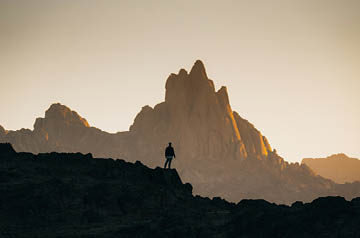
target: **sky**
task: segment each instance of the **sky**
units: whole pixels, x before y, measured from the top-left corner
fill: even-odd
[[[150,1],[86,0],[0,0],[0,125],[9,130],[32,128],[36,117],[44,117],[44,112],[52,103],[61,102],[87,119],[90,125],[109,132],[127,131],[143,105],[153,106],[164,101],[166,80],[169,74],[178,72],[181,67],[189,70],[198,58],[204,62],[209,77],[214,81],[216,89],[227,85],[232,109],[248,120],[267,137],[272,147],[288,161],[294,162],[306,157],[324,157],[336,153],[345,153],[349,156],[360,158],[360,0],[312,0],[190,1],[154,0]]]

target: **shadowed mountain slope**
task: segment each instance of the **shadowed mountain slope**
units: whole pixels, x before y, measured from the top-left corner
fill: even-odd
[[[360,181],[360,160],[355,158],[351,158],[343,154],[335,154],[324,158],[306,158],[302,160],[302,163],[305,164],[313,170],[317,174],[321,176],[332,180],[338,183],[350,183],[356,181]]]
[[[33,130],[22,129],[18,131],[10,131],[0,130],[0,141],[12,143],[16,151],[26,151],[34,153],[57,151],[58,152],[74,152],[91,153],[96,157],[123,158],[128,161],[133,161],[139,160],[151,167],[162,166],[164,162],[164,150],[169,140],[173,143],[177,157],[173,163],[184,181],[193,183],[195,193],[205,196],[221,196],[231,201],[238,201],[245,198],[260,198],[279,203],[290,203],[297,200],[310,201],[320,196],[337,195],[342,195],[349,199],[360,195],[360,184],[356,183],[340,189],[334,182],[315,175],[307,166],[287,163],[273,150],[265,137],[250,123],[231,109],[226,87],[222,87],[216,92],[213,81],[208,78],[202,61],[196,61],[190,72],[181,69],[178,74],[171,74],[166,81],[165,101],[158,104],[154,107],[144,106],[134,120],[128,131],[111,134],[89,126],[85,119],[62,104],[54,104],[45,112],[45,117],[36,119]]]
[[[47,153],[36,155],[29,153],[16,153],[9,144],[0,144],[0,237],[147,237],[278,237],[360,237],[360,198],[354,199],[350,202],[341,197],[327,197],[319,198],[309,203],[296,202],[290,206],[278,205],[262,200],[243,200],[236,204],[217,198],[211,199],[192,195],[192,185],[183,184],[176,170],[150,169],[139,162],[129,163],[122,160],[102,159],[93,159],[91,154],[84,155],[79,153]]]

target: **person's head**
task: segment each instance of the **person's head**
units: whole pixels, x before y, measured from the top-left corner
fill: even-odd
[[[169,144],[170,148],[172,144],[170,141]]]

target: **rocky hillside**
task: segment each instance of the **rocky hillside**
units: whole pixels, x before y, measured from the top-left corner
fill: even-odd
[[[139,162],[129,163],[122,160],[102,159],[93,159],[92,154],[68,153],[45,153],[37,155],[29,153],[16,153],[9,144],[0,144],[0,237],[158,237],[299,237],[360,237],[360,197],[349,202],[341,197],[327,197],[319,198],[309,203],[295,202],[290,206],[278,205],[262,200],[243,200],[235,204],[218,198],[211,199],[192,195],[192,185],[183,184],[176,170],[150,169]]]
[[[128,131],[111,134],[89,126],[86,120],[70,109],[60,104],[53,104],[46,112],[44,118],[37,118],[33,130],[23,129],[16,131],[7,131],[0,128],[0,142],[11,142],[17,151],[40,153],[56,151],[61,152],[72,152],[91,153],[96,157],[122,158],[130,162],[140,161],[153,168],[164,164],[164,150],[169,140],[173,143],[177,157],[173,163],[184,181],[193,183],[195,193],[205,196],[221,196],[231,201],[238,201],[245,198],[262,198],[273,202],[289,204],[297,200],[310,201],[320,196],[341,195],[349,199],[360,195],[360,182],[340,187],[330,180],[317,176],[305,165],[289,164],[273,150],[265,137],[249,122],[232,109],[230,105],[226,87],[222,87],[216,92],[213,81],[208,78],[202,61],[196,61],[189,74],[185,69],[181,69],[178,74],[171,74],[166,81],[165,101],[158,104],[153,108],[145,105],[135,119],[133,124]]]
[[[350,183],[356,181],[360,181],[360,160],[355,158],[351,158],[343,154],[335,154],[324,158],[306,158],[302,160],[302,163],[305,164],[313,170],[317,174],[321,176],[332,180],[338,183]]]

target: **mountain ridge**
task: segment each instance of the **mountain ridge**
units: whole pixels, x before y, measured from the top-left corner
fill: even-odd
[[[17,151],[23,151],[35,153],[48,152],[73,152],[92,153],[95,157],[108,158],[122,158],[134,162],[138,160],[151,167],[161,166],[164,162],[163,151],[169,141],[174,144],[177,157],[173,163],[184,181],[193,183],[195,193],[205,196],[221,196],[231,201],[247,198],[262,198],[270,201],[288,204],[297,200],[309,201],[319,196],[336,195],[343,195],[348,199],[360,194],[360,186],[356,183],[348,187],[340,187],[331,181],[315,175],[306,165],[288,163],[272,149],[265,136],[251,124],[231,108],[226,87],[222,87],[216,92],[213,80],[208,78],[204,64],[200,61],[196,61],[189,74],[186,70],[181,69],[178,74],[170,74],[166,81],[165,88],[165,100],[153,107],[144,106],[135,118],[128,131],[111,134],[90,126],[80,115],[60,103],[50,107],[44,119],[37,119],[36,129],[32,130],[9,131],[5,134],[0,132],[0,142],[10,142]]]
[[[317,174],[326,178],[328,178],[338,183],[349,183],[357,181],[360,181],[360,160],[356,158],[349,158],[346,154],[342,153],[337,153],[339,154],[335,154],[325,157],[327,158],[306,158],[302,159],[302,163],[305,164],[313,170]]]

